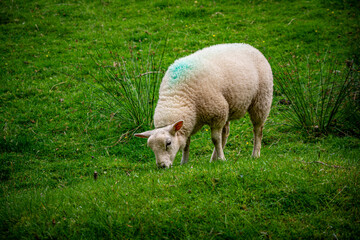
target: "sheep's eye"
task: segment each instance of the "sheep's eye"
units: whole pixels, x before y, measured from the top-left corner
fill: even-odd
[[[167,150],[169,145],[171,145],[171,141],[172,140],[168,139],[166,141],[166,150]]]

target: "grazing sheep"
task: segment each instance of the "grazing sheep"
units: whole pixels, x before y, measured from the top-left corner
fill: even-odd
[[[215,45],[198,51],[190,55],[175,61],[168,69],[162,81],[159,92],[159,99],[155,110],[154,119],[155,129],[141,133],[135,133],[135,137],[148,138],[148,144],[154,152],[156,157],[156,162],[159,167],[171,167],[177,152],[181,149],[183,153],[181,164],[187,163],[189,156],[190,137],[205,125],[210,125],[212,141],[215,146],[210,162],[217,159],[226,160],[223,152],[229,133],[230,121],[241,118],[248,112],[254,128],[254,145],[252,157],[260,157],[260,152],[263,126],[271,107],[273,88],[273,80],[271,68],[267,60],[258,50],[247,44],[234,44]]]

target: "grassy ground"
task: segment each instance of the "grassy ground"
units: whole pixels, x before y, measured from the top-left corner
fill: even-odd
[[[169,39],[163,65],[167,66],[177,58],[213,44],[228,42],[246,42],[260,49],[274,66],[278,59],[293,52],[300,56],[313,55],[328,51],[341,62],[350,59],[359,60],[359,5],[357,1],[126,1],[0,1],[0,54],[1,60],[0,127],[0,222],[0,237],[5,239],[34,238],[80,238],[87,239],[110,238],[188,238],[193,239],[270,238],[287,239],[291,238],[354,239],[360,236],[359,168],[360,142],[358,138],[347,136],[310,137],[298,130],[291,128],[281,113],[284,109],[278,102],[281,98],[276,91],[272,110],[264,133],[262,157],[255,160],[250,158],[252,146],[252,131],[248,116],[232,123],[229,142],[225,151],[227,162],[208,163],[212,149],[209,131],[206,127],[193,137],[189,164],[180,167],[178,155],[173,168],[166,170],[156,169],[153,155],[143,139],[135,139],[126,133],[130,123],[120,121],[104,107],[101,100],[87,83],[92,81],[90,75],[98,69],[92,58],[99,52],[117,48],[120,55],[126,55],[131,40],[140,48]],[[93,172],[98,171],[98,180],[94,181]]]

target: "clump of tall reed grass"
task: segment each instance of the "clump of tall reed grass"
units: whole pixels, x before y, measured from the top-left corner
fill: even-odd
[[[113,115],[126,124],[129,130],[141,127],[146,128],[151,128],[153,124],[153,115],[158,96],[158,91],[163,72],[162,65],[164,53],[165,53],[166,43],[161,47],[160,44],[154,47],[150,44],[147,46],[142,46],[141,42],[133,42],[128,44],[128,48],[126,54],[120,54],[121,50],[108,47],[97,54],[93,59],[98,67],[98,72],[92,75],[94,81],[93,85],[99,90],[101,100],[105,103],[107,109],[111,110]]]
[[[359,82],[358,72],[355,68],[353,62],[349,61],[342,63],[337,62],[335,58],[326,53],[322,55],[320,54],[303,58],[293,55],[289,59],[284,60],[275,67],[274,76],[276,90],[285,98],[281,103],[285,105],[284,113],[291,124],[296,127],[303,129],[308,133],[325,134],[339,130],[345,129],[352,115],[355,117],[359,115],[359,109],[347,107],[357,101],[359,101],[358,91],[356,88]]]

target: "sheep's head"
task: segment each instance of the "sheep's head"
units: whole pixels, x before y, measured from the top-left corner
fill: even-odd
[[[182,120],[170,125],[165,127],[152,130],[141,133],[136,133],[135,136],[142,138],[148,138],[147,144],[153,151],[155,155],[156,159],[156,163],[158,167],[164,167],[169,168],[173,163],[175,157],[177,153],[182,146],[184,141],[183,142],[183,137],[178,131],[183,127],[183,122]]]

